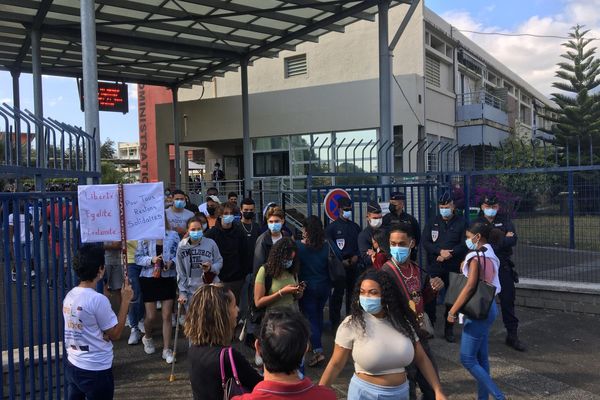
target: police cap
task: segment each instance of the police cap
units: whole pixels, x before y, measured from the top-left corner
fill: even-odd
[[[379,204],[380,203],[378,203],[374,201],[370,201],[367,206],[367,212],[370,213],[376,213],[374,214],[382,213],[382,210]]]
[[[350,207],[352,206],[352,202],[349,198],[345,197],[342,197],[338,199],[338,206],[339,208]]]
[[[438,204],[441,205],[446,205],[450,203],[454,200],[452,194],[449,192],[445,192],[439,197],[438,202]]]
[[[483,198],[481,203],[484,204],[492,206],[497,204],[499,203],[498,198],[494,195],[485,195]]]
[[[390,196],[390,200],[406,200],[406,197],[404,193],[400,192],[392,192]]]

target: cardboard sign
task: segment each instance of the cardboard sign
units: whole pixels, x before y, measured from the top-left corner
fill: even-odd
[[[91,242],[121,241],[121,223],[119,209],[119,187],[115,184],[108,185],[83,185],[78,187],[78,196],[81,237],[82,243]],[[163,239],[165,230],[164,216],[163,183],[130,184],[123,185],[124,211],[124,223],[127,240]]]

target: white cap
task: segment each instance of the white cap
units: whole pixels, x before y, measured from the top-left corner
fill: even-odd
[[[215,202],[219,204],[221,204],[221,202],[217,196],[215,195],[211,195],[206,198],[209,199],[210,199]]]

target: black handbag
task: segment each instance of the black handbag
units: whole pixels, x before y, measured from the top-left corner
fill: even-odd
[[[328,270],[330,279],[333,285],[340,283],[345,282],[346,278],[346,273],[345,268],[342,261],[338,258],[329,241],[327,241],[329,247],[328,258]]]
[[[461,307],[460,312],[471,319],[477,320],[486,319],[488,315],[491,305],[495,298],[496,288],[495,286],[482,280],[480,271],[478,283],[474,292],[465,304]],[[449,272],[449,284],[446,292],[445,303],[448,307],[452,306],[466,285],[468,278],[462,274]],[[485,276],[485,271],[486,265],[485,260],[485,256],[483,253],[483,276]],[[482,266],[479,254],[477,254],[477,259],[480,268]]]

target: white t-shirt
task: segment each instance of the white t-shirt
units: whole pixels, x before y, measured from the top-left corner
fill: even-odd
[[[187,222],[190,218],[194,217],[194,212],[184,209],[180,212],[174,212],[171,206],[166,211],[166,217],[169,223],[171,229],[175,230],[175,228],[182,228],[187,229]]]
[[[491,245],[486,245],[482,255],[482,251],[477,251],[479,252],[472,251],[468,253],[462,265],[461,269],[464,275],[468,278],[468,268],[466,268],[469,264],[470,260],[478,256],[479,254],[479,260],[481,264],[486,264],[484,269],[484,265],[480,265],[480,273],[479,278],[495,286],[496,290],[495,294],[498,295],[501,291],[501,286],[498,273],[500,262],[493,250]]]
[[[26,235],[28,231],[30,240],[34,238],[30,229],[30,228],[26,226],[26,221],[25,214],[19,214],[20,224],[20,241],[21,245],[25,245],[26,241]],[[8,222],[9,226],[14,226],[14,214],[10,214],[8,217]],[[29,219],[30,224],[33,224],[32,214],[30,214]]]
[[[394,328],[388,320],[384,318],[380,319],[364,311],[363,313],[366,328],[364,333],[359,324],[352,323],[351,316],[347,317],[338,328],[335,339],[337,345],[346,349],[351,349],[355,368],[355,372],[370,375],[384,375],[404,372],[406,367],[414,360],[414,345],[408,337]]]
[[[63,302],[63,315],[65,323],[64,337],[68,355],[68,361],[78,368],[86,370],[99,371],[111,368],[113,360],[113,347],[112,342],[103,338],[104,332],[116,326],[118,322],[117,317],[111,308],[108,298],[90,288],[74,287],[66,296]]]

